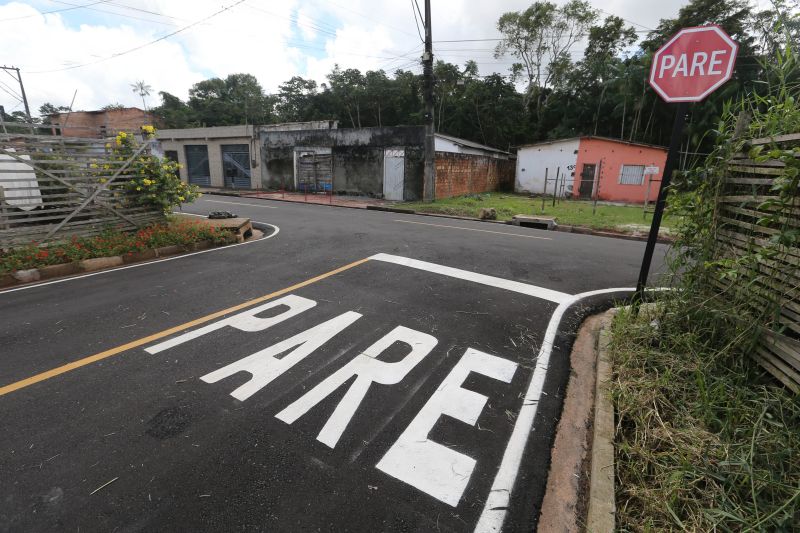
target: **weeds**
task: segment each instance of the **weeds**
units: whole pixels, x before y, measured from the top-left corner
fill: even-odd
[[[800,93],[798,86],[786,83],[770,86],[768,96],[754,95],[726,107],[716,132],[716,148],[704,163],[679,179],[669,201],[678,222],[671,264],[673,291],[663,292],[656,303],[637,314],[624,310],[618,314],[612,327],[611,353],[615,371],[613,394],[617,409],[617,524],[620,531],[800,531],[800,398],[769,375],[750,358],[764,330],[782,331],[780,307],[797,293],[793,263],[786,261],[786,254],[797,251],[800,148],[769,145],[763,150],[749,147],[746,138],[796,133],[800,124],[800,108],[795,104]],[[771,201],[755,208],[768,213],[750,226],[769,227],[769,239],[749,234],[747,249],[732,257],[720,243],[718,231],[726,225],[719,206],[731,156],[744,152],[754,161],[772,160],[783,163],[770,188]],[[778,80],[794,79],[796,60],[790,49],[776,62],[785,72]],[[748,117],[746,130],[741,129],[743,115]]]

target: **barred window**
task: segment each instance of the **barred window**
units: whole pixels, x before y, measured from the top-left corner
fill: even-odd
[[[622,165],[620,173],[619,184],[632,185],[642,185],[644,180],[644,175],[645,165]]]

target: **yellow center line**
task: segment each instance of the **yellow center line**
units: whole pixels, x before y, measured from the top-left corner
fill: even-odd
[[[364,258],[333,270],[288,287],[210,314],[185,323],[133,341],[43,372],[13,383],[0,387],[0,396],[10,393],[79,368],[168,336],[251,306],[312,284],[362,264],[370,260],[369,258]]]
[[[552,240],[552,238],[521,234],[488,230],[447,225],[428,223],[413,221],[399,219],[395,219],[394,222],[423,225],[453,229],[497,234],[543,240]]]

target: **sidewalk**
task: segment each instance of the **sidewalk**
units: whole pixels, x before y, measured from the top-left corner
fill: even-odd
[[[255,190],[244,190],[238,191],[230,189],[218,188],[201,188],[201,192],[205,193],[222,195],[235,196],[245,198],[256,198],[273,200],[334,206],[365,209],[369,206],[385,206],[388,202],[382,200],[364,196],[346,196],[310,193],[307,194],[295,192],[267,192]]]

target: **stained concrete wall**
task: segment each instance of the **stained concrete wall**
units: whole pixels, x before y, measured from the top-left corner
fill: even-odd
[[[333,188],[336,193],[357,194],[381,197],[383,193],[384,150],[388,148],[405,148],[405,200],[417,200],[422,197],[423,185],[423,158],[424,128],[415,126],[289,131],[260,130],[262,166],[261,176],[263,189],[296,189],[295,176],[295,153],[299,151],[323,151],[328,148],[332,155],[333,177]]]

